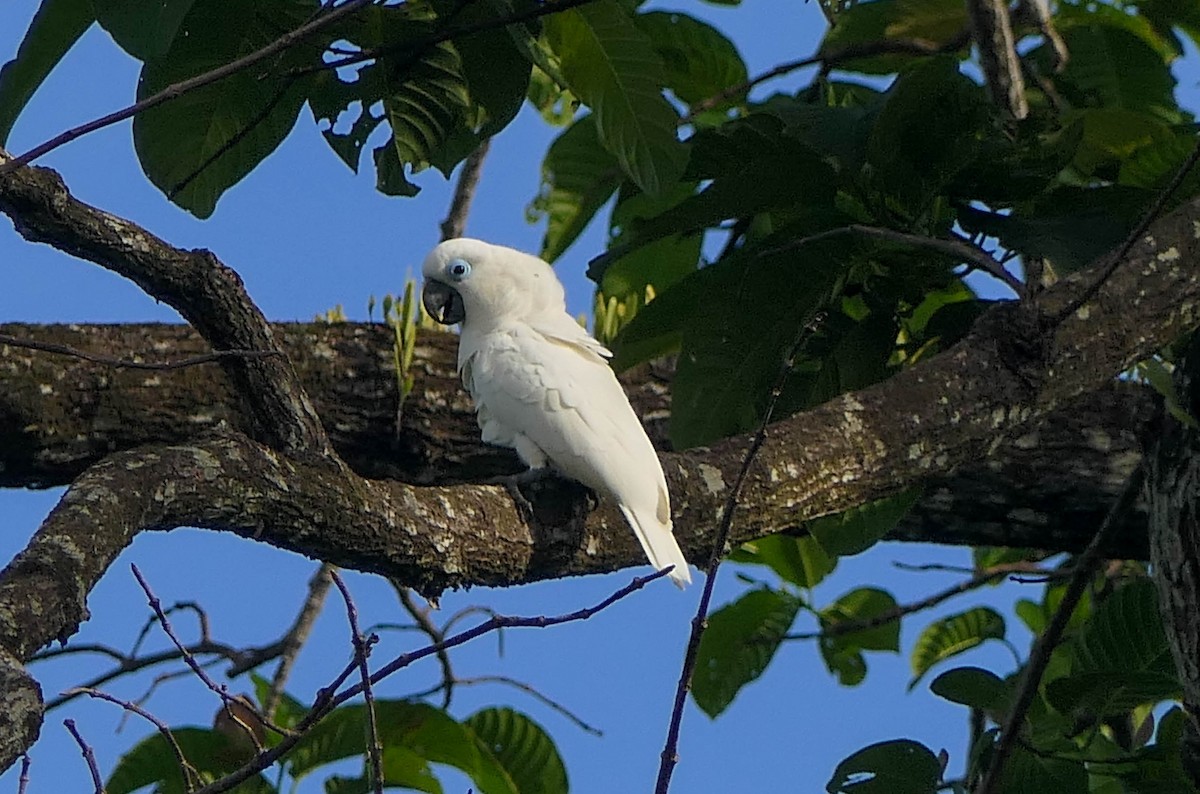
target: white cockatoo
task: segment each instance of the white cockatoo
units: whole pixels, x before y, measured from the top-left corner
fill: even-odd
[[[659,569],[674,566],[670,576],[680,588],[691,581],[687,562],[673,536],[669,496],[661,465],[654,449],[606,359],[612,355],[566,312],[564,289],[551,267],[537,256],[472,239],[462,238],[446,240],[434,248],[423,263],[423,303],[430,315],[443,324],[461,323],[457,369],[473,399],[483,441],[512,448],[533,471],[548,466],[615,501],[631,526],[652,565]]]

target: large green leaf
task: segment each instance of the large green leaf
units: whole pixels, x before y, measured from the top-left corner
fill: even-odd
[[[267,72],[249,69],[137,114],[133,123],[134,144],[140,162],[149,179],[174,202],[202,219],[211,215],[221,194],[248,174],[280,144],[293,127],[304,100],[304,81],[278,76],[283,69],[277,67]],[[145,63],[138,86],[138,99],[155,94],[170,85],[218,67],[277,39],[280,27],[289,28],[304,22],[317,6],[315,0],[266,0],[252,4],[231,4],[218,0],[198,0],[189,12],[166,56]],[[313,51],[300,47],[289,51],[287,58],[302,59]]]
[[[1007,794],[1086,794],[1090,791],[1087,770],[1081,761],[1040,755],[1030,751],[1018,743],[1005,765],[998,790]]]
[[[383,108],[392,130],[392,140],[400,162],[411,168],[414,173],[433,165],[448,176],[455,165],[474,149],[478,141],[470,129],[466,117],[470,109],[470,95],[458,49],[450,42],[442,42],[426,49],[419,61],[411,64],[384,59],[382,66],[387,76]]]
[[[599,286],[602,295],[622,299],[631,295],[644,295],[646,286],[651,286],[659,294],[696,270],[700,260],[703,234],[691,234],[666,237],[636,248],[626,255],[614,259],[606,270]],[[695,184],[682,182],[661,197],[633,191],[622,191],[622,196],[613,210],[610,222],[611,246],[619,247],[630,235],[624,230],[634,228],[640,220],[657,216],[691,197],[695,189]]]
[[[677,137],[678,114],[662,94],[665,81],[663,65],[651,42],[616,0],[601,0],[551,16],[546,23],[545,36],[560,59],[562,72],[572,92],[593,109],[601,142],[615,156],[623,171],[645,192],[658,195],[676,183],[686,162],[686,150]]]
[[[513,781],[498,760],[480,744],[475,734],[442,711],[426,704],[407,701],[376,701],[375,706],[379,740],[386,756],[400,750],[396,768],[419,779],[425,779],[423,768],[409,757],[408,752],[427,762],[448,764],[470,776],[482,794],[518,794]],[[318,767],[346,758],[364,755],[366,745],[367,727],[365,706],[357,704],[338,708],[307,733],[288,756],[288,771],[297,780]],[[341,786],[355,785],[353,781],[342,780]]]
[[[855,3],[839,14],[822,42],[820,52],[825,55],[842,52],[848,48],[875,43],[888,39],[917,39],[936,44],[949,42],[966,28],[968,23],[965,5],[957,0],[877,0]],[[914,55],[877,55],[843,62],[843,67],[866,73],[887,74],[897,71],[914,60]]]
[[[615,158],[600,143],[593,114],[578,119],[551,144],[542,165],[542,187],[530,208],[531,217],[545,216],[548,224],[540,255],[551,263],[567,249],[616,190],[621,181],[620,167]]]
[[[1063,29],[1062,34],[1070,54],[1064,70],[1054,78],[1055,88],[1076,108],[1120,108],[1138,112],[1170,124],[1178,123],[1183,120],[1174,96],[1175,80],[1165,63],[1163,53],[1157,51],[1142,38],[1121,25],[1088,23],[1096,17],[1089,17]],[[1044,61],[1051,56],[1042,47],[1038,53]]]
[[[691,691],[697,705],[710,717],[714,718],[726,709],[743,686],[758,678],[766,668],[783,638],[794,621],[801,604],[800,598],[781,590],[760,589],[752,591],[714,613],[708,618],[708,626],[701,639]]]
[[[99,23],[127,53],[142,61],[146,61],[163,56],[168,52],[185,17],[196,0],[158,0],[149,4],[143,0],[93,0],[96,18]]]
[[[1010,694],[1008,685],[993,672],[978,667],[966,666],[951,669],[937,676],[930,684],[930,688],[933,693],[949,701],[987,712],[994,718],[1003,713],[1007,707]]]
[[[531,65],[514,38],[524,28],[519,25],[510,25],[505,28],[486,30],[454,38],[453,42],[461,57],[463,74],[469,89],[471,109],[470,126],[480,139],[495,135],[514,119],[524,100],[530,83]],[[446,5],[456,27],[482,27],[512,15],[515,3],[511,0],[487,0],[465,5],[456,1]]]
[[[812,536],[794,537],[781,534],[768,536],[746,543],[731,553],[730,560],[734,562],[769,566],[785,580],[801,587],[813,588],[836,567],[837,558],[828,554]]]
[[[465,720],[464,724],[472,730],[486,748],[501,763],[512,779],[519,794],[566,794],[568,787],[567,773],[553,741],[543,728],[527,716],[508,708],[488,708],[476,712]]]
[[[44,0],[40,5],[22,41],[15,57],[0,68],[0,145],[5,144],[15,121],[37,89],[66,53],[89,27],[95,18],[91,0]]]
[[[888,91],[886,102],[876,118],[868,144],[868,160],[875,173],[874,185],[882,192],[899,200],[908,212],[915,216],[923,214],[929,202],[966,166],[976,157],[989,115],[989,105],[981,88],[961,73],[955,59],[943,56],[918,66],[901,76]]]
[[[978,607],[938,620],[926,628],[915,644],[910,661],[914,675],[907,687],[911,690],[928,671],[937,663],[976,647],[988,639],[1003,639],[1005,635],[1005,621],[1001,615],[989,607]]]
[[[943,770],[936,755],[922,744],[911,740],[903,739],[877,743],[861,749],[839,763],[825,789],[830,794],[936,794]]]
[[[182,794],[191,788],[184,785],[184,779],[173,750],[161,734],[155,733],[136,745],[121,757],[106,783],[105,789],[110,794],[128,794],[154,784],[156,794]],[[244,749],[233,747],[225,735],[215,730],[197,727],[172,728],[172,734],[184,757],[207,783],[239,768],[246,760]],[[230,790],[234,794],[274,794],[275,789],[261,774],[252,777]]]
[[[429,763],[423,756],[404,746],[392,746],[384,749],[381,758],[382,777],[386,787],[397,787],[434,794],[443,794],[444,790],[440,782],[433,773]],[[364,774],[358,777],[331,776],[324,781],[325,794],[373,794],[376,790],[371,778],[369,770],[364,770]]]
[[[664,63],[666,86],[685,103],[693,104],[712,97],[724,89],[744,83],[748,78],[746,66],[733,43],[717,29],[688,15],[675,12],[652,11],[639,14],[634,18],[638,28],[649,37]]]
[[[842,685],[855,686],[864,681],[867,671],[866,662],[862,652],[869,650],[899,652],[900,620],[894,619],[874,627],[844,634],[822,636],[819,643],[822,656],[829,670],[835,674]],[[858,588],[846,594],[820,611],[820,619],[823,630],[835,629],[840,624],[866,621],[895,611],[898,605],[891,593],[875,588]]]
[[[886,535],[909,511],[921,495],[921,488],[913,488],[896,495],[864,504],[837,514],[816,519],[807,523],[806,527],[829,553],[839,556],[851,556],[865,551]]]

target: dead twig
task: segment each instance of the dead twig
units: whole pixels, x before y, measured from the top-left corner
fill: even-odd
[[[360,672],[367,715],[368,733],[367,739],[371,773],[371,785],[375,794],[383,794],[384,786],[382,763],[382,748],[380,740],[373,690],[371,685],[368,659],[372,646],[378,639],[377,634],[365,639],[359,630],[357,610],[348,588],[336,571],[331,570],[330,575],[341,594],[345,603],[354,651],[354,658]]]
[[[329,588],[333,580],[332,575],[335,569],[330,563],[323,563],[309,581],[307,597],[292,625],[281,641],[280,662],[272,679],[271,685],[263,704],[263,714],[267,720],[272,720],[299,651],[303,647],[322,608]]]
[[[184,790],[189,791],[202,782],[198,772],[186,759],[170,728],[162,721],[151,713],[135,703],[123,700],[102,691],[84,687],[80,687],[67,691],[70,693],[86,695],[92,698],[106,701],[119,706],[127,712],[134,713],[150,722],[164,738],[171,750],[180,769]]]
[[[485,139],[466,159],[460,172],[447,217],[440,224],[441,240],[463,237],[465,231],[466,223],[470,208],[482,171],[482,166],[490,147],[490,139]]]
[[[238,350],[216,351],[173,362],[146,362],[125,358],[115,358],[87,352],[65,345],[24,339],[0,333],[0,344],[30,350],[68,356],[117,369],[129,369],[151,371],[164,371],[177,370],[233,358],[258,358],[281,355],[278,351]]]
[[[1140,464],[1129,477],[1122,492],[1111,508],[1088,546],[1078,557],[1061,601],[1045,630],[1036,638],[1021,676],[1014,701],[1001,729],[1000,738],[977,794],[991,794],[997,790],[1005,764],[1015,746],[1028,711],[1036,694],[1052,652],[1058,643],[1100,560],[1101,551],[1125,514],[1132,507],[1141,491],[1145,478],[1144,468]]]
[[[63,723],[77,743],[86,762],[94,785],[94,794],[105,794],[105,790],[92,747],[81,736],[73,719],[65,719]]]
[[[706,571],[706,577],[699,604],[691,625],[691,629],[677,686],[655,787],[655,794],[664,794],[668,792],[673,771],[678,761],[677,749],[683,710],[696,662],[701,638],[707,625],[707,616],[719,567],[725,554],[733,516],[741,491],[754,459],[767,437],[769,424],[788,376],[803,345],[816,331],[823,318],[819,315],[800,329],[788,350],[770,394],[766,409],[742,461],[741,467],[724,503]]]
[[[416,603],[412,590],[393,580],[391,582],[403,607],[413,618],[421,629],[435,645],[445,640],[445,629],[439,629],[429,616],[429,611]],[[436,654],[442,670],[442,684],[432,691],[443,691],[443,696],[441,707],[446,710],[451,703],[453,687],[456,682],[448,653],[443,650]]]

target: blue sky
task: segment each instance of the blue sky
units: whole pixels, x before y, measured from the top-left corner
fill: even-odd
[[[250,294],[272,320],[307,320],[338,303],[355,320],[365,320],[367,296],[398,291],[436,240],[451,188],[437,172],[417,177],[424,190],[417,199],[390,199],[373,192],[373,174],[354,175],[328,150],[305,111],[295,131],[274,155],[222,199],[213,218],[201,222],[172,205],[144,178],[134,158],[128,122],[87,136],[40,161],[60,171],[77,197],[146,227],[177,246],[209,248],[243,276]],[[680,593],[662,581],[585,623],[508,633],[502,658],[493,637],[478,641],[453,654],[459,676],[501,674],[528,681],[606,732],[596,739],[521,693],[493,686],[460,689],[451,711],[460,718],[485,705],[509,704],[534,716],[558,742],[576,793],[651,790],[688,626],[700,587]],[[867,683],[851,690],[835,684],[811,643],[784,646],[763,678],[743,691],[729,712],[713,722],[688,704],[675,791],[821,791],[838,760],[870,742],[907,736],[951,752],[953,768],[959,768],[966,735],[966,711],[933,697],[924,685],[906,694],[908,649],[931,617],[983,603],[1010,604],[1017,592],[1036,599],[1035,586],[1006,585],[967,596],[904,625],[904,656],[872,655]],[[149,612],[128,567],[136,561],[163,601],[197,600],[210,611],[216,636],[232,644],[269,642],[293,619],[316,563],[267,546],[212,532],[143,533],[88,599],[93,617],[74,639],[129,647]],[[176,314],[108,271],[21,240],[6,221],[0,225],[0,322],[179,322]],[[138,67],[101,31],[93,28],[69,55],[17,123],[9,147],[19,152],[64,129],[127,104],[133,99]],[[494,142],[467,231],[473,236],[534,251],[544,230],[525,221],[525,207],[538,189],[540,158],[555,133],[528,109]],[[71,716],[96,750],[101,770],[109,772],[120,753],[149,732],[146,724],[132,720],[116,735],[122,714],[110,704],[78,702],[49,715],[33,757],[29,794],[90,790],[87,769],[61,722]],[[735,10],[696,2],[669,6],[705,17],[732,35],[753,74],[813,51],[824,25],[815,3],[757,0]],[[966,550],[888,544],[842,565],[815,593],[818,605],[860,586],[885,586],[905,603],[953,583],[953,574],[897,572],[893,560],[970,564]],[[632,572],[500,590],[478,588],[443,598],[442,619],[467,605],[480,604],[514,615],[558,614],[595,602],[629,580]],[[334,595],[301,657],[289,691],[306,701],[342,667],[350,654],[344,610]],[[6,559],[21,548],[60,492],[0,492],[0,554]],[[207,724],[218,705],[197,681],[185,679],[164,684],[147,706],[171,724]],[[574,313],[590,309],[592,285],[582,276],[587,260],[603,250],[603,230],[592,227],[558,263]],[[348,573],[365,624],[404,620],[389,587],[377,578]],[[33,668],[49,696],[104,669],[103,659],[77,656]],[[33,0],[11,0],[0,6],[0,61],[10,58],[37,5]],[[387,681],[378,697],[399,697],[436,681],[437,667],[428,662]],[[996,644],[963,658],[1005,673],[1014,667],[1010,652]],[[373,659],[382,660],[413,646],[410,634],[385,634]],[[718,586],[718,605],[745,590],[727,567]],[[146,676],[109,687],[119,697],[138,697],[149,684]],[[1010,619],[1010,637],[1024,652],[1029,636]],[[16,791],[16,770],[0,777],[0,791]],[[465,791],[468,783],[447,773],[447,791]],[[301,786],[301,792],[321,791],[319,775]],[[180,632],[194,637],[189,620],[179,620]],[[799,76],[768,90],[800,84]]]

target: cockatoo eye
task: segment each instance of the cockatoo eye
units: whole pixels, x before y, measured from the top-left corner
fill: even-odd
[[[469,263],[461,259],[455,259],[450,262],[447,268],[447,272],[455,281],[461,281],[465,279],[470,275],[471,267]]]

